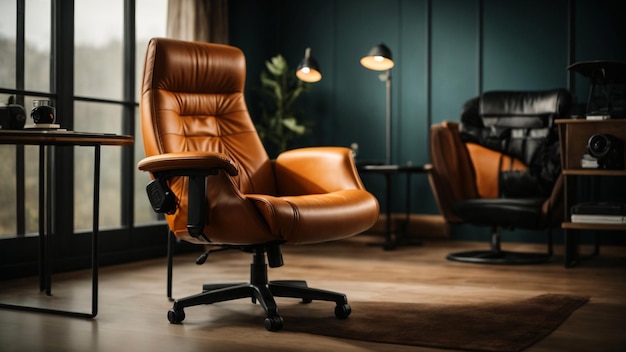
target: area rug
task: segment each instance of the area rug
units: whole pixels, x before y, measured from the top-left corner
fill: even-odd
[[[457,305],[386,302],[350,302],[352,313],[346,320],[334,319],[333,310],[324,304],[290,305],[281,307],[280,313],[285,321],[284,330],[294,331],[356,340],[385,343],[476,351],[520,351],[532,345],[548,335],[560,325],[578,308],[585,304],[590,298],[577,296],[554,294],[545,294],[528,299],[495,303],[488,302],[477,304]]]

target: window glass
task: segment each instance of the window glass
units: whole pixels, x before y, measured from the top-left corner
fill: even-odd
[[[124,0],[75,0],[74,93],[80,99],[75,101],[74,130],[101,133],[122,133],[124,107],[120,104],[80,101],[81,97],[118,101],[123,99],[123,58]],[[25,90],[51,94],[52,4],[50,0],[25,0],[24,45],[24,72],[16,72],[17,0],[0,1],[0,88],[16,89],[17,79],[23,79]],[[24,181],[24,195],[17,195],[15,167],[21,158],[15,146],[0,146],[0,157],[6,167],[0,169],[0,199],[7,199],[0,206],[0,237],[14,237],[17,229],[17,213],[16,198],[24,197],[25,229],[27,236],[38,232],[38,201],[39,147],[26,145],[23,149]],[[122,181],[121,177],[122,159],[122,148],[103,146],[101,155],[100,226],[108,228],[121,226],[121,203]],[[166,36],[167,0],[135,0],[136,26],[136,99],[138,102],[146,48],[149,38]],[[78,231],[91,230],[93,191],[93,147],[74,147],[73,151],[75,159],[74,182],[74,228]],[[149,181],[149,175],[135,169],[134,191],[135,201],[134,218],[136,224],[149,224],[160,218],[151,209],[145,191],[145,186]],[[134,146],[136,162],[144,157],[138,109],[135,109],[136,138]],[[27,124],[33,123],[29,116],[33,101],[42,97],[22,96],[21,101],[27,114]],[[0,94],[0,105],[8,100],[10,94]]]
[[[17,231],[16,218],[16,206],[15,202],[16,198],[15,175],[16,153],[15,151],[16,147],[9,145],[0,145],[0,160],[2,160],[3,166],[2,171],[0,171],[0,197],[3,201],[0,204],[0,238],[10,237],[14,237]]]
[[[121,227],[121,169],[122,165],[121,158],[121,148],[114,146],[102,146],[101,151],[100,174],[100,191],[99,226],[103,228]],[[74,173],[74,215],[74,227],[75,231],[92,230],[92,221],[94,154],[94,147],[74,147],[75,162]],[[117,104],[108,104],[76,101],[74,105],[75,113],[75,130],[83,132],[108,133],[122,134],[122,106]]]
[[[146,186],[150,181],[149,173],[141,171],[135,168],[135,174],[134,195],[135,199],[134,220],[136,225],[148,224],[153,222],[158,219],[157,214],[153,211],[148,199],[146,191]],[[145,154],[143,144],[143,140],[139,123],[139,119],[136,119],[136,130],[138,132],[135,137],[134,143],[135,153],[135,160],[139,161],[145,157]],[[136,116],[139,116],[138,110],[136,110]]]
[[[11,89],[23,89],[46,93],[50,93],[50,75],[51,11],[51,0],[30,0],[25,2],[24,27],[24,72],[16,72],[18,66],[17,57],[17,1],[0,1],[0,87]],[[4,200],[2,204],[0,224],[0,236],[7,237],[12,237],[16,235],[18,230],[18,198],[23,201],[24,207],[19,211],[24,213],[24,230],[26,235],[38,233],[38,199],[39,147],[25,146],[19,154],[16,146],[1,146],[0,151],[0,158],[5,166],[0,171],[0,199]],[[25,112],[29,116],[33,100],[38,98],[26,96],[18,102],[23,105]],[[23,180],[17,180],[16,171],[19,161],[24,168],[24,175]],[[0,97],[0,105],[8,102],[9,96],[3,93]],[[23,193],[19,194],[17,185],[23,183]],[[18,78],[23,82],[24,86],[17,87]],[[32,124],[32,120],[27,116],[26,124]]]
[[[136,98],[140,98],[141,81],[143,73],[143,67],[147,45],[150,39],[156,37],[166,37],[167,11],[167,0],[137,0],[136,3],[136,89]]]
[[[24,151],[25,176],[24,178],[25,228],[25,234],[38,234],[39,230],[39,215],[38,211],[39,203],[39,152],[40,150],[38,146],[25,146]]]
[[[124,15],[123,0],[75,0],[75,51],[74,56],[75,75],[74,80],[76,96],[100,98],[104,99],[121,100],[123,95],[123,35]]]
[[[0,1],[0,87],[14,89],[16,84],[15,79],[16,74],[15,70],[16,64],[15,58],[16,58],[16,1]],[[6,97],[0,95],[0,103],[6,103]]]
[[[140,91],[142,82],[143,66],[147,45],[150,38],[166,36],[167,7],[167,0],[136,0],[136,85],[135,89],[136,93],[136,98],[139,100],[141,96]],[[157,218],[157,214],[152,209],[146,195],[145,186],[150,181],[149,174],[135,169],[135,186],[134,184],[135,203],[134,216],[135,224],[146,224],[154,222]],[[141,127],[139,121],[139,110],[136,110],[136,133],[134,145],[135,151],[135,159],[138,161],[145,157],[145,155],[141,133]]]
[[[3,166],[0,170],[0,211],[0,238],[15,237],[17,234],[17,223],[18,219],[17,210],[17,185],[19,181],[23,181],[24,185],[24,195],[20,195],[24,203],[24,220],[25,218],[24,230],[26,235],[38,234],[38,229],[39,161],[39,147],[35,146],[24,146],[23,151],[23,159],[18,157],[17,147],[10,145],[0,145],[0,158]],[[16,170],[18,166],[18,160],[23,160],[24,172],[23,180],[17,180]],[[34,99],[41,99],[31,96],[25,96],[25,109],[27,116],[29,115],[30,107]],[[4,94],[0,94],[0,101],[5,102],[9,100],[9,95]],[[28,116],[25,124],[33,124]]]
[[[51,0],[29,0],[25,2],[25,46],[24,61],[25,69],[24,73],[25,85],[26,90],[46,92],[50,92],[50,71],[51,61],[50,57],[51,29]]]

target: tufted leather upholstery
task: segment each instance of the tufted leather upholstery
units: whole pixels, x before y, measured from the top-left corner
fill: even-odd
[[[572,95],[564,90],[558,90],[525,92],[501,91],[487,92],[469,101],[463,106],[460,123],[448,121],[431,126],[431,145],[430,152],[432,167],[430,181],[441,213],[449,223],[466,223],[492,227],[499,237],[499,228],[517,228],[538,229],[559,225],[562,214],[562,179],[560,165],[558,137],[554,120],[566,116],[572,104]],[[493,237],[491,254],[504,260],[499,247],[499,238]]]
[[[245,59],[241,51],[233,46],[155,38],[150,41],[146,56],[140,104],[141,122],[146,157],[137,164],[139,169],[150,173],[155,180],[147,187],[155,211],[165,212],[169,227],[176,237],[189,242],[218,246],[224,249],[239,249],[253,255],[249,283],[205,284],[200,294],[176,300],[167,317],[173,323],[179,323],[186,317],[182,308],[202,304],[208,304],[247,297],[260,304],[266,311],[265,327],[272,332],[281,329],[284,321],[278,314],[274,296],[300,298],[306,303],[316,300],[335,301],[335,317],[344,318],[350,314],[351,309],[344,294],[311,288],[302,280],[268,281],[266,257],[270,268],[284,265],[279,247],[284,244],[308,244],[340,239],[355,235],[368,229],[378,220],[379,206],[375,197],[366,191],[357,172],[351,150],[343,147],[318,147],[297,149],[283,153],[274,161],[270,160],[250,118],[244,97]]]

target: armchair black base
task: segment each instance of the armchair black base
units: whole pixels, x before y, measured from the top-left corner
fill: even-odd
[[[505,251],[483,250],[477,250],[475,251],[468,251],[448,254],[446,258],[449,260],[469,263],[490,264],[536,264],[548,262],[551,258],[551,255],[547,253],[530,253]]]
[[[253,303],[259,303],[265,311],[266,315],[264,326],[269,331],[277,331],[283,328],[283,319],[278,313],[278,308],[274,297],[282,297],[299,298],[304,303],[310,303],[314,300],[331,301],[336,303],[335,316],[339,319],[347,318],[351,312],[351,307],[347,302],[347,298],[345,294],[318,289],[308,287],[306,281],[294,280],[268,281],[267,276],[267,265],[265,261],[266,247],[257,247],[252,250],[253,258],[250,274],[250,282],[203,284],[203,293],[175,300],[173,307],[168,313],[168,320],[172,323],[181,323],[185,318],[184,308],[197,305],[208,304],[244,298],[251,298]],[[274,266],[271,258],[270,266]],[[276,247],[272,248],[274,252]]]
[[[490,242],[491,246],[491,250],[481,250],[467,251],[448,254],[445,258],[449,260],[468,263],[491,264],[536,264],[548,262],[552,258],[553,250],[551,228],[548,232],[548,249],[546,253],[533,253],[505,251],[501,250],[501,228],[496,226],[492,231]]]

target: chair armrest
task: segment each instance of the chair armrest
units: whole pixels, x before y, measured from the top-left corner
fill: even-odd
[[[561,172],[556,180],[551,193],[550,197],[545,200],[542,206],[542,212],[548,215],[546,220],[548,224],[554,227],[558,227],[563,220],[564,216],[564,176]]]
[[[349,189],[365,189],[359,175],[350,149],[343,147],[312,147],[291,150],[280,154],[277,158],[274,165],[275,169],[277,190],[279,195],[284,196],[288,195],[317,194]]]
[[[238,170],[234,163],[224,154],[212,152],[177,152],[175,153],[169,153],[151,156],[145,158],[138,163],[138,169],[152,173],[167,172],[172,172],[186,170],[202,171],[203,170],[223,170],[232,177],[238,175]]]
[[[211,175],[218,175],[220,170],[230,176],[238,175],[238,169],[225,154],[213,152],[175,152],[146,157],[138,163],[138,169],[149,172],[156,180],[147,185],[147,190],[149,199],[155,211],[170,214],[181,209],[187,213],[186,226],[189,241],[210,242],[203,232],[208,219],[206,214],[207,210],[207,198],[211,198],[207,193],[207,178]],[[184,183],[176,182],[168,185],[168,179],[174,179],[178,176],[187,176],[188,181]],[[175,226],[170,222],[170,227],[180,228],[180,225]],[[227,187],[219,187],[221,191]],[[172,189],[178,189],[174,193]],[[217,178],[227,178],[227,176]]]

